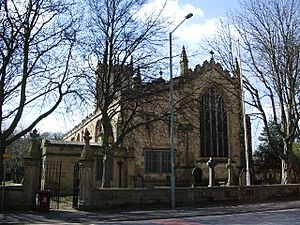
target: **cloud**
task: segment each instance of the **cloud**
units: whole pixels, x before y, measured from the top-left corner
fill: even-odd
[[[184,18],[187,14],[192,13],[193,13],[193,18],[197,17],[197,18],[205,16],[203,10],[194,6],[190,4],[180,4],[178,0],[169,0],[166,5],[165,11],[164,12],[164,16],[167,16],[165,17],[170,18],[170,21],[175,25],[179,24]],[[162,1],[160,0],[154,0],[157,1]]]
[[[181,4],[179,0],[168,0],[166,3],[165,8],[162,14],[162,17],[167,18],[171,24],[170,27],[170,31],[176,27],[185,17],[188,13],[193,13],[193,17],[187,21],[184,22],[173,35],[177,40],[190,45],[198,45],[202,38],[212,36],[217,30],[217,24],[220,19],[220,17],[217,18],[205,19],[205,12],[201,8],[194,6],[190,4]],[[165,0],[153,0],[146,4],[143,9],[143,13],[149,12],[153,12],[154,9],[160,9],[165,5]]]
[[[204,20],[203,22],[188,24],[179,30],[178,31],[176,35],[178,37],[184,42],[189,44],[190,45],[198,45],[201,41],[203,38],[207,38],[211,37],[217,32],[218,28],[218,23],[220,19],[221,18],[212,18],[214,19]]]
[[[137,16],[141,18],[146,15],[153,15],[153,13],[157,15],[161,12],[159,11],[164,8],[163,13],[162,11],[161,17],[166,18],[167,18],[168,22],[172,23],[175,26],[181,22],[187,14],[192,13],[194,14],[193,18],[198,17],[203,17],[204,13],[202,9],[196,7],[190,4],[180,4],[178,0],[167,0],[169,1],[161,0],[153,0],[148,3],[143,6],[143,7],[139,12]],[[172,29],[172,26],[170,26],[170,29]]]

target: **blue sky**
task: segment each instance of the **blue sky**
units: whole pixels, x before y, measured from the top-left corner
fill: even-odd
[[[188,56],[197,54],[195,60],[189,57],[190,63],[190,67],[193,68],[197,64],[202,64],[203,61],[210,58],[210,54],[202,51],[201,43],[203,43],[203,39],[211,38],[218,31],[217,27],[220,19],[225,18],[228,11],[238,8],[239,4],[239,0],[167,0],[167,2],[163,15],[168,18],[174,23],[170,27],[170,31],[179,24],[186,15],[190,13],[195,14],[192,18],[184,22],[173,34],[174,39],[173,43],[174,45],[173,49],[174,55],[179,55],[183,45],[185,45]],[[152,0],[145,8],[149,9],[149,11],[154,8],[160,9],[163,4],[164,4],[165,0]],[[174,68],[176,71],[176,60],[174,57]]]
[[[239,4],[238,5],[239,0],[168,0],[166,8],[166,15],[172,17],[170,18],[175,18],[174,24],[178,24],[184,16],[191,12],[195,15],[188,21],[181,25],[180,30],[176,31],[176,35],[183,41],[189,42],[192,44],[197,44],[201,38],[207,36],[211,35],[215,32],[217,23],[221,18],[225,18],[228,11],[238,8]],[[153,0],[158,2],[162,2],[165,0]],[[187,37],[183,34],[194,34],[192,35],[187,35],[190,37]]]
[[[232,9],[238,7],[238,0],[178,0],[179,4],[190,4],[201,9],[204,13],[204,17],[207,18],[213,18],[222,16],[226,16],[226,13],[227,11]]]

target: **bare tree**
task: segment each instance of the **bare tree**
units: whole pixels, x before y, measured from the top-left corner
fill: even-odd
[[[247,101],[248,104],[256,109],[266,128],[266,132],[269,138],[270,146],[276,148],[272,142],[270,130],[268,128],[268,119],[272,118],[283,141],[284,145],[282,154],[280,155],[282,163],[282,184],[287,184],[291,182],[291,172],[292,166],[291,162],[292,152],[292,148],[299,129],[300,109],[300,78],[299,65],[300,57],[299,53],[300,43],[300,2],[295,0],[261,0],[257,1],[251,0],[245,0],[241,2],[241,9],[231,17],[234,25],[241,39],[241,44],[243,67],[243,73],[244,85],[249,95]],[[234,51],[234,46],[226,53],[219,51],[223,58]],[[227,40],[234,40],[231,34]],[[217,42],[222,45],[223,43]]]
[[[95,105],[95,110],[101,113],[102,141],[104,149],[103,166],[102,187],[109,186],[109,161],[114,150],[121,146],[126,135],[138,127],[155,118],[144,119],[147,109],[143,105],[150,102],[152,107],[158,107],[158,101],[153,98],[160,98],[160,95],[153,96],[154,91],[157,93],[159,88],[155,84],[145,87],[144,81],[150,82],[153,78],[153,74],[149,71],[159,71],[160,63],[164,57],[159,51],[167,40],[167,36],[165,32],[166,23],[161,14],[164,8],[164,4],[158,9],[148,11],[143,7],[149,2],[145,0],[120,0],[114,1],[106,0],[102,1],[88,0],[89,9],[88,26],[88,36],[83,44],[85,50],[84,51],[88,56],[88,63],[90,73],[86,73],[89,83],[87,88],[96,100]],[[166,112],[162,112],[161,117],[165,116]],[[112,132],[117,129],[119,132]],[[165,90],[166,85],[162,85]],[[92,65],[96,62],[97,66]]]
[[[72,53],[76,37],[75,24],[75,18],[70,10],[73,5],[71,1],[63,2],[59,1],[37,0],[33,1],[29,0],[7,0],[0,3],[0,72],[1,76],[0,83],[0,150],[1,166],[3,162],[3,155],[7,147],[15,141],[33,129],[40,121],[48,116],[57,108],[67,95],[73,92],[74,78],[71,74],[71,70],[73,58]],[[23,128],[19,127],[21,122]]]

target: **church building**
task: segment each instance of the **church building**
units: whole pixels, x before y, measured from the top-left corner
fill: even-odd
[[[242,94],[238,64],[235,72],[230,73],[222,68],[220,64],[215,61],[212,53],[211,59],[191,70],[188,66],[188,59],[184,46],[183,48],[180,61],[180,75],[173,78],[174,90],[174,138],[176,186],[204,186],[208,184],[208,162],[211,158],[215,164],[215,185],[226,185],[228,177],[228,160],[230,159],[232,170],[231,184],[237,185],[241,182],[245,165],[244,130],[242,108]],[[128,133],[113,153],[111,165],[111,172],[110,187],[139,187],[170,186],[171,160],[169,136],[169,83],[161,77],[148,83],[142,83],[141,78],[135,74],[132,78],[132,87],[140,86],[141,92],[151,86],[160,89],[158,98],[153,97],[153,101],[141,106],[143,115],[139,115],[139,120],[145,120],[145,123]],[[95,150],[95,178],[100,186],[102,175],[102,164],[103,156],[101,152],[102,144],[102,118],[101,111],[96,110],[93,114],[86,118],[77,126],[64,136],[64,145],[66,149],[72,146],[83,144],[84,140],[84,134],[88,131],[91,138],[90,142]],[[124,113],[118,114],[112,127],[112,138],[115,140],[121,130],[118,126]],[[49,141],[45,151],[56,144]]]

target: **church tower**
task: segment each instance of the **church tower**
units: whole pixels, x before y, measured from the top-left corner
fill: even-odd
[[[188,60],[185,48],[185,46],[183,46],[182,51],[180,58],[180,75],[183,76],[187,76],[189,73],[188,64]]]

